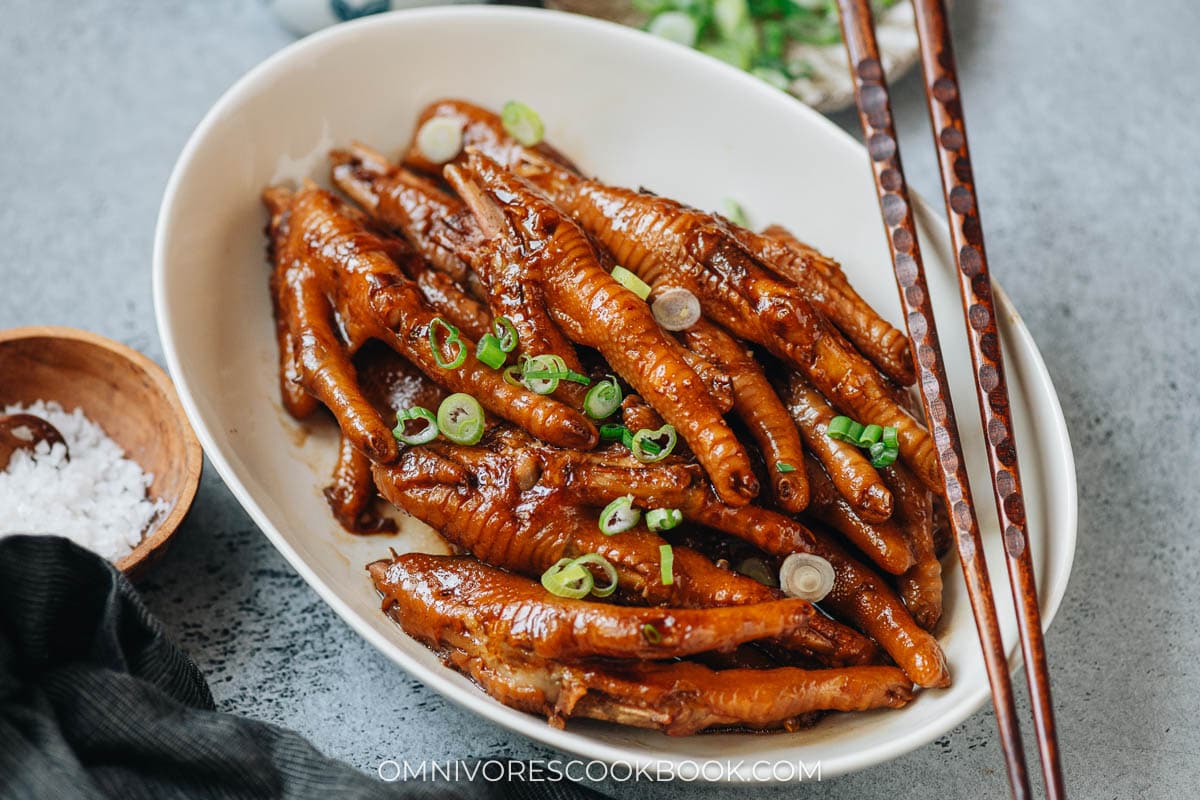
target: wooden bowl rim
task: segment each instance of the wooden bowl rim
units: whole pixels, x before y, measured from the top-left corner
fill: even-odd
[[[173,383],[164,369],[145,355],[124,344],[92,332],[66,326],[48,326],[36,325],[0,330],[0,345],[25,339],[52,338],[75,341],[104,349],[131,362],[151,379],[177,421],[185,455],[185,473],[179,494],[168,514],[150,535],[142,539],[130,554],[115,563],[115,567],[127,575],[135,575],[144,561],[159,550],[176,531],[193,504],[199,485],[203,463],[203,450],[178,397]]]

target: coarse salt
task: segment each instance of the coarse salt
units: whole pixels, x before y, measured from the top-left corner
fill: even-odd
[[[169,507],[163,500],[151,501],[146,493],[154,478],[126,456],[121,447],[79,409],[67,413],[58,403],[37,401],[27,406],[13,405],[3,409],[5,414],[35,414],[57,428],[68,446],[40,441],[33,450],[15,450],[6,469],[0,472],[0,537],[17,533],[60,534],[114,562],[129,554],[165,515]]]

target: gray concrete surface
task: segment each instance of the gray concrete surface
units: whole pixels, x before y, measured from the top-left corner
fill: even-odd
[[[999,0],[958,0],[954,14],[968,116],[992,263],[1039,343],[1059,391],[1074,441],[1081,501],[1078,552],[1070,590],[1049,638],[1066,770],[1075,798],[1194,797],[1200,789],[1200,640],[1197,542],[1200,421],[1196,399],[1200,369],[1200,187],[1195,141],[1199,120],[1193,56],[1200,11],[1188,1],[1004,3]],[[255,0],[59,2],[5,0],[0,15],[0,328],[35,323],[77,325],[115,337],[162,361],[151,306],[150,269],[152,235],[159,199],[175,157],[204,110],[243,72],[291,40]],[[545,751],[442,700],[413,681],[351,632],[286,565],[210,470],[182,538],[144,588],[149,603],[206,671],[221,708],[300,729],[326,752],[372,771],[382,758],[535,757]],[[990,711],[982,711],[933,744],[884,766],[783,793],[828,798],[1002,797],[1005,781]],[[919,82],[910,77],[895,88],[897,111],[911,181],[929,196],[938,191]],[[685,797],[696,787],[676,786],[665,793]]]

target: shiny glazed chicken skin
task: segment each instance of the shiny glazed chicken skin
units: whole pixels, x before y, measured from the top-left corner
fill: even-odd
[[[384,599],[383,608],[411,635],[441,654],[445,662],[470,675],[501,702],[545,716],[560,728],[569,717],[587,717],[685,735],[712,728],[767,729],[800,725],[804,716],[827,710],[850,711],[903,706],[912,698],[911,685],[899,670],[891,667],[863,667],[817,670],[791,668],[715,671],[697,663],[660,661],[716,647],[732,648],[737,643],[803,624],[812,609],[800,600],[704,611],[672,609],[637,609],[547,597],[537,584],[482,565],[472,559],[413,554],[369,564],[371,576]],[[652,642],[645,635],[647,625],[657,632]]]
[[[281,357],[289,362],[280,369],[291,393],[296,384],[329,408],[357,449],[379,464],[394,461],[398,451],[391,429],[364,398],[349,357],[369,339],[380,339],[450,391],[474,393],[489,411],[523,426],[541,438],[567,446],[592,447],[596,441],[595,427],[583,414],[525,388],[504,382],[498,372],[468,361],[460,370],[440,368],[427,341],[436,315],[393,259],[398,245],[380,238],[355,210],[330,193],[312,185],[294,193],[274,186],[263,197],[273,215],[270,227],[272,256],[277,268],[271,279],[280,318]]]
[[[432,114],[463,120],[466,149],[475,146],[544,189],[548,196],[612,253],[618,263],[635,272],[652,287],[663,284],[686,287],[700,299],[704,314],[744,339],[755,342],[804,373],[812,383],[845,412],[897,428],[901,454],[927,486],[935,490],[940,485],[935,449],[927,431],[896,399],[893,385],[819,313],[799,285],[787,282],[785,266],[769,267],[741,244],[742,235],[727,220],[650,193],[615,187],[583,177],[562,161],[520,146],[504,135],[501,119],[494,113],[462,101],[442,101],[432,106]],[[410,149],[409,163],[423,163]],[[877,336],[868,329],[861,333],[866,337]],[[897,340],[885,332],[888,342]]]
[[[524,435],[499,428],[489,433],[478,448],[439,443],[407,449],[397,465],[375,467],[375,482],[386,499],[442,533],[453,546],[502,568],[537,576],[562,559],[596,553],[612,565],[618,578],[618,597],[622,602],[690,608],[767,603],[781,598],[780,592],[717,565],[686,548],[673,547],[673,582],[665,584],[661,581],[660,548],[666,541],[642,524],[614,536],[605,535],[596,525],[597,509],[617,493],[631,492],[651,503],[685,502],[697,483],[697,473],[664,467],[649,470],[620,456],[557,451],[530,444]],[[877,649],[869,639],[823,615],[815,615],[804,628],[781,637],[780,644],[816,662],[828,665],[865,664],[877,659]]]
[[[946,687],[951,676],[934,631],[941,615],[943,512],[934,493],[936,456],[906,392],[914,371],[908,341],[857,294],[837,263],[776,225],[759,232],[648,192],[616,188],[591,178],[546,142],[518,143],[506,117],[460,100],[442,100],[422,113],[412,145],[398,162],[359,142],[331,152],[331,181],[351,202],[314,184],[265,190],[282,404],[298,420],[328,408],[343,434],[327,497],[336,522],[354,534],[395,534],[391,505],[437,530],[455,555],[396,554],[367,566],[387,615],[500,702],[547,718],[553,726],[581,716],[682,735],[708,730],[795,730],[830,712],[902,707],[918,688]],[[780,572],[796,556],[825,566],[832,578],[807,599]],[[846,415],[888,433],[892,455],[880,461],[868,442],[832,435]],[[457,150],[425,153],[422,133],[430,121],[458,130]],[[442,412],[475,403],[478,432],[462,440]],[[665,314],[661,300],[682,293],[695,310],[683,323]]]
[[[542,276],[537,291],[491,291],[507,299],[493,299],[493,313],[511,317],[523,334],[520,341],[538,341],[537,352],[561,355],[571,369],[580,370],[575,352],[561,338],[599,349],[611,367],[621,374],[693,448],[725,501],[745,504],[757,493],[758,485],[744,448],[729,429],[708,390],[675,343],[658,326],[647,308],[601,269],[589,242],[579,229],[525,183],[488,160],[478,158],[464,170],[448,173],[476,215],[479,232],[459,237],[454,244],[455,253],[469,262],[486,265],[486,275],[507,278],[514,271],[503,267],[519,263],[521,274]],[[399,169],[366,155],[362,146],[338,158],[333,180],[353,197],[364,198],[379,220],[416,241],[422,236],[412,221],[427,218],[425,193],[433,187]],[[512,317],[511,300],[515,296],[538,311]],[[495,190],[513,199],[510,204],[496,204]],[[548,333],[543,303],[553,319]]]

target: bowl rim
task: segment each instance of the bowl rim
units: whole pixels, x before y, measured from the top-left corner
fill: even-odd
[[[183,466],[184,476],[179,495],[175,499],[171,509],[149,536],[144,537],[130,553],[115,563],[115,567],[131,579],[139,578],[149,566],[163,554],[166,543],[178,529],[192,506],[197,493],[203,466],[203,449],[171,379],[163,368],[144,354],[124,344],[94,332],[67,326],[35,325],[14,328],[0,331],[0,345],[28,339],[51,338],[77,342],[101,348],[130,362],[149,378],[165,402],[177,424],[178,435],[182,442],[185,458]]]
[[[606,20],[542,8],[482,5],[413,8],[373,15],[333,26],[287,45],[248,70],[224,92],[199,121],[182,150],[166,185],[155,232],[153,277],[156,320],[167,364],[182,390],[181,400],[224,483],[255,523],[289,563],[350,628],[408,674],[449,701],[493,723],[554,750],[584,757],[651,768],[658,762],[653,752],[632,756],[624,747],[588,737],[586,746],[567,738],[541,720],[526,714],[534,725],[522,725],[510,717],[514,710],[494,702],[480,703],[475,691],[469,696],[442,682],[433,671],[415,663],[402,663],[391,642],[357,615],[281,535],[243,484],[206,426],[192,395],[181,365],[167,309],[167,248],[171,233],[169,225],[185,173],[211,129],[218,125],[248,96],[270,84],[277,71],[312,50],[318,50],[336,39],[352,40],[365,27],[393,25],[402,20],[446,22],[502,18],[536,24],[553,20],[554,24],[622,36],[644,48],[659,49],[664,57],[680,58],[733,73],[749,93],[768,92],[791,104],[815,126],[835,135],[841,147],[852,148],[866,157],[863,145],[821,113],[744,72],[716,62],[697,51]],[[1045,565],[1045,587],[1038,587],[1044,627],[1049,629],[1065,594],[1075,555],[1078,521],[1078,492],[1074,457],[1060,401],[1039,349],[1002,286],[993,283],[999,313],[1007,322],[1006,335],[1022,342],[1032,357],[1027,366],[1031,385],[1038,385],[1049,399],[1050,420],[1060,445],[1048,458],[1071,490],[1068,497],[1060,498],[1064,537],[1058,541],[1065,554],[1060,563]],[[982,708],[991,695],[986,682],[973,695],[963,699],[949,714],[869,752],[843,756],[821,770],[826,778],[851,773],[897,758],[929,743]],[[941,230],[946,220],[918,193],[912,192],[913,208]],[[739,773],[724,773],[717,785],[773,784],[781,781],[770,777],[763,779]],[[1022,664],[1020,647],[1010,648],[1010,672],[1015,673]],[[991,495],[990,491],[978,493],[982,503]]]

